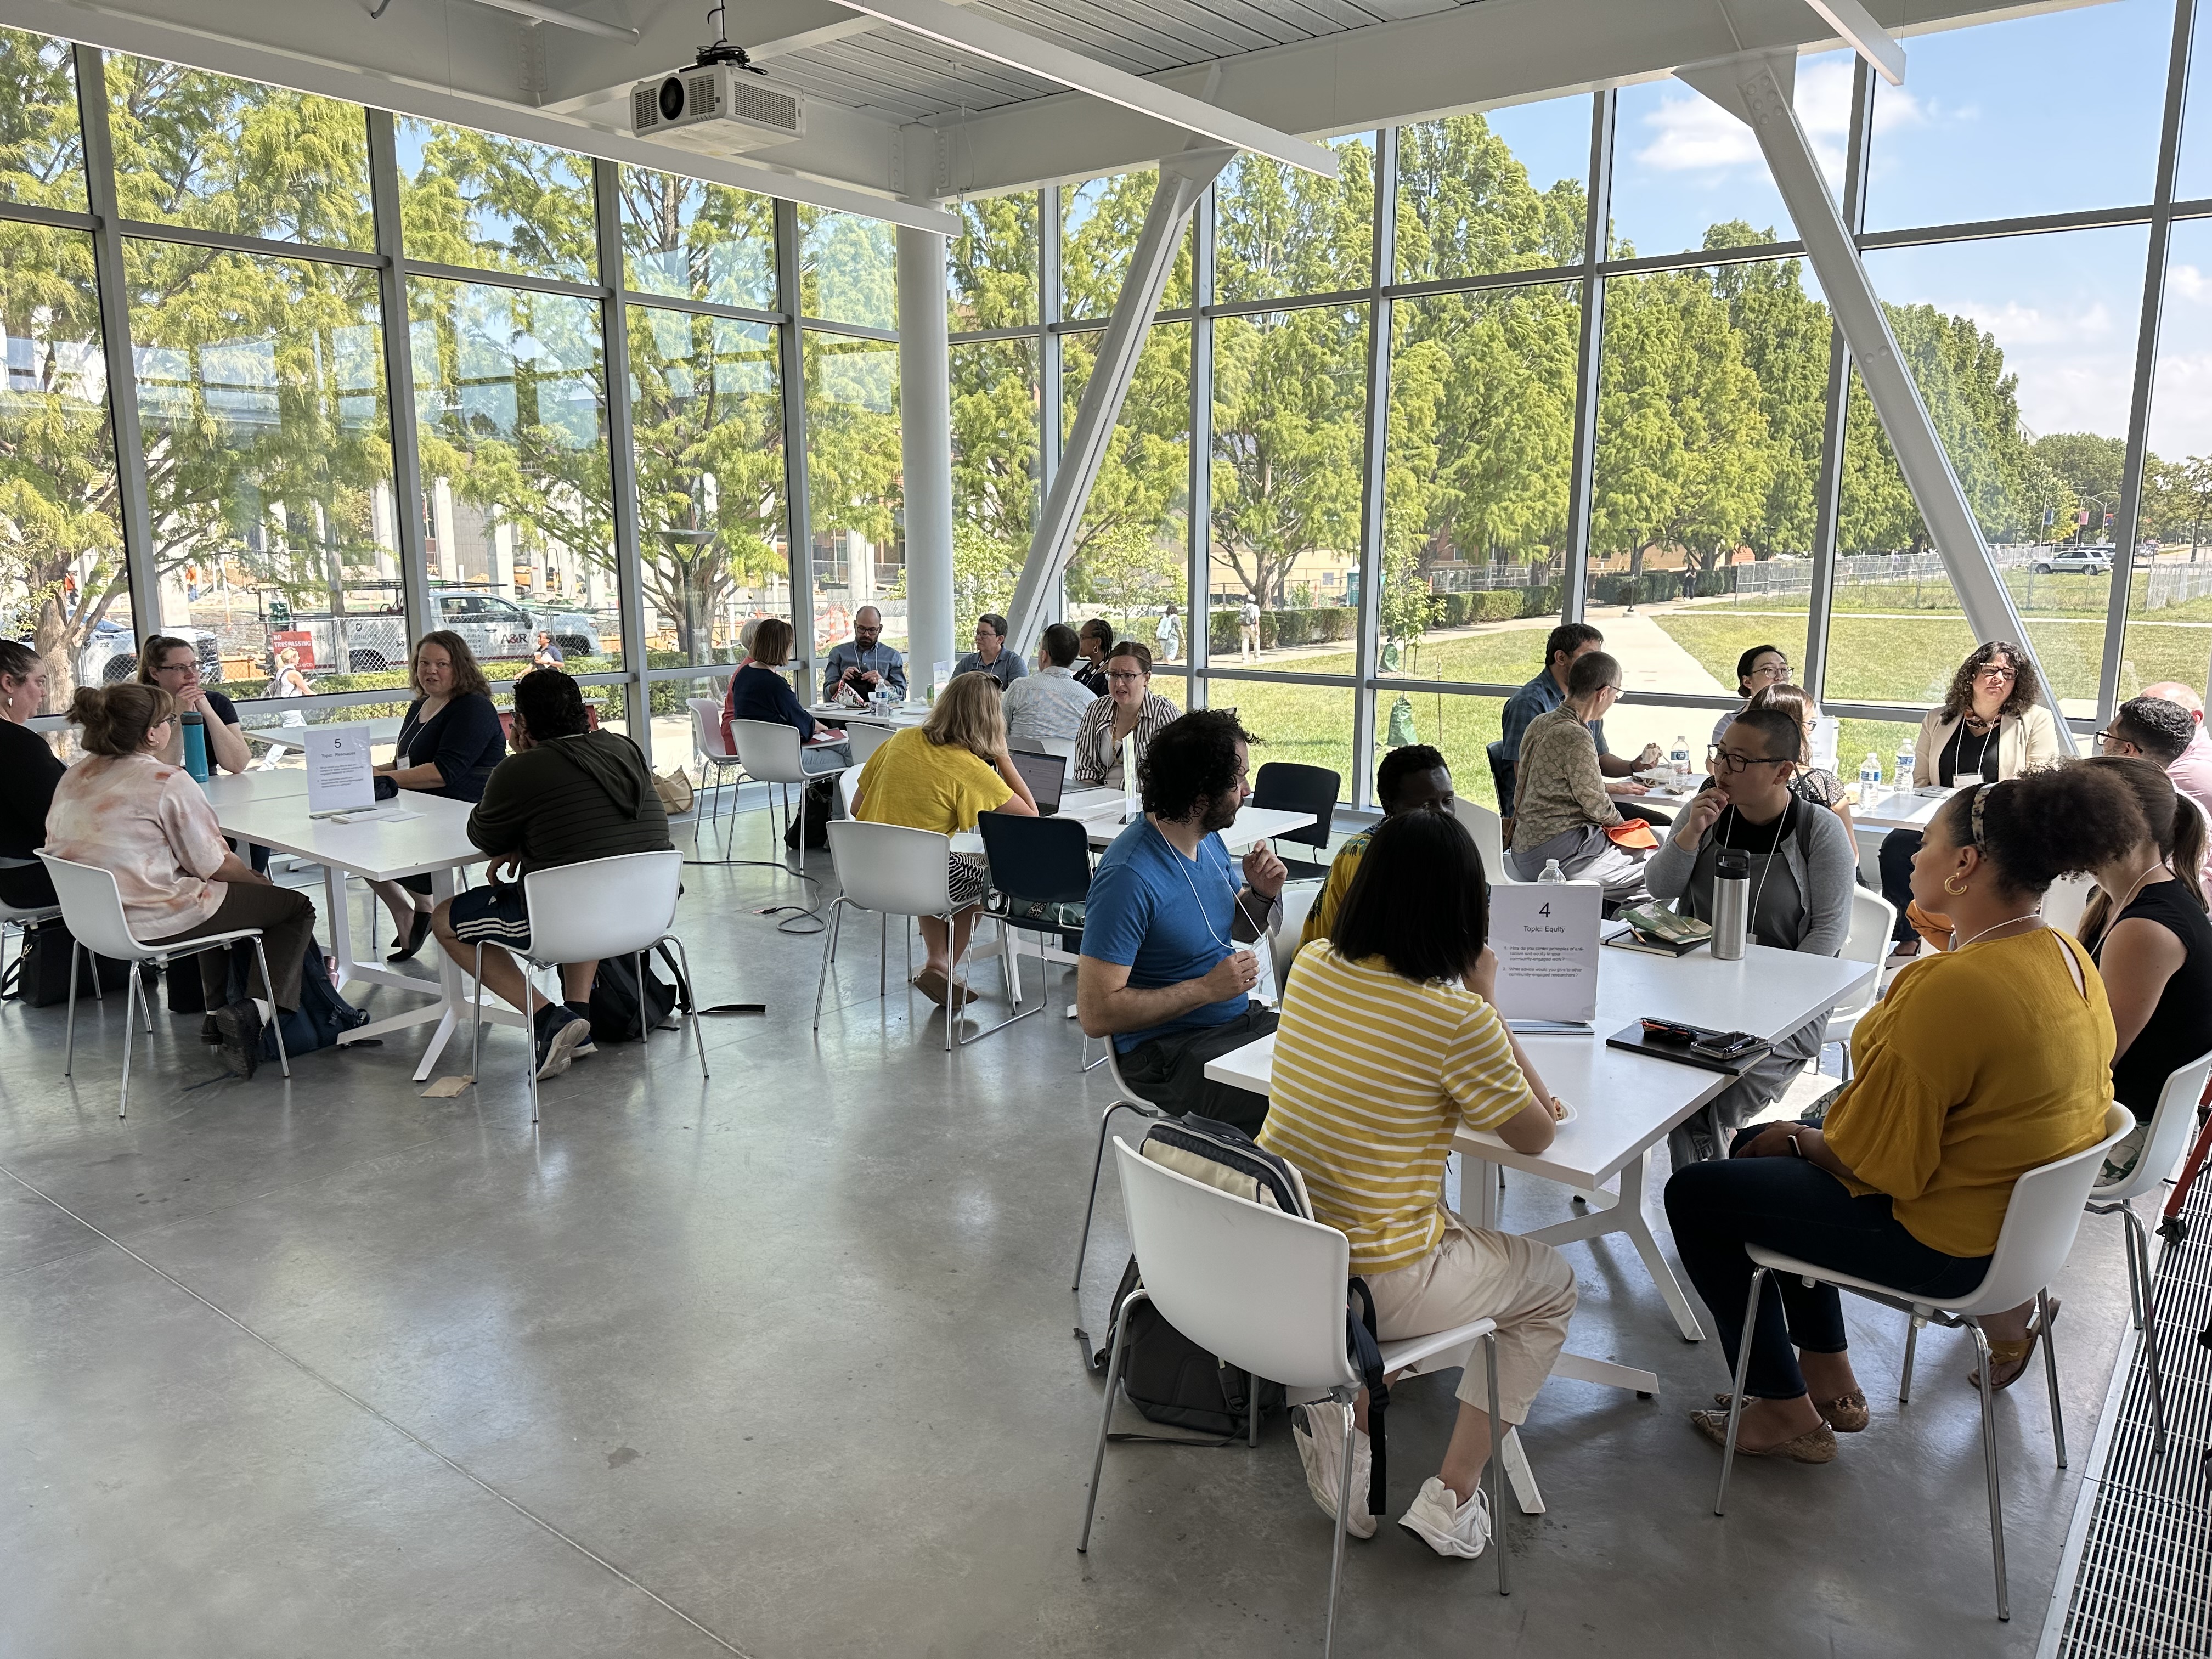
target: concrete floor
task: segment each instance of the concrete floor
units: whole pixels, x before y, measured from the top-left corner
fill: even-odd
[[[121,1000],[86,1017],[75,1080],[60,1078],[61,1010],[0,1009],[0,1656],[1033,1656],[1318,1653],[1331,1539],[1279,1418],[1256,1450],[1115,1446],[1088,1559],[1073,1549],[1101,1396],[1071,1341],[1070,1256],[1105,1073],[1077,1074],[1077,1032],[1055,1012],[947,1058],[937,1012],[900,992],[877,1004],[873,927],[853,929],[818,1046],[808,1028],[820,939],[781,936],[755,911],[797,887],[769,869],[693,869],[680,921],[708,1001],[766,1000],[769,1017],[709,1021],[710,1084],[675,1036],[602,1052],[545,1087],[543,1125],[528,1125],[519,1033],[487,1037],[488,1083],[453,1100],[417,1097],[412,1044],[302,1058],[291,1081],[220,1078],[186,1018],[167,1016],[126,1124],[114,1119]],[[2126,1300],[2116,1229],[2092,1221],[2070,1269],[2060,1332],[2073,1474],[2054,1471],[2039,1375],[2001,1399],[2014,1621],[1994,1620],[1976,1413],[1957,1337],[1932,1333],[1909,1409],[1891,1398],[1902,1332],[1888,1316],[1854,1316],[1855,1349],[1878,1415],[1832,1467],[1741,1467],[1728,1519],[1710,1513],[1718,1457],[1683,1421],[1726,1381],[1717,1346],[1685,1345],[1626,1244],[1571,1247],[1583,1291],[1572,1346],[1658,1370],[1658,1400],[1553,1382],[1525,1436],[1551,1511],[1507,1521],[1515,1594],[1501,1601],[1489,1564],[1445,1563],[1393,1525],[1349,1550],[1339,1636],[1344,1654],[2024,1655],[2033,1650]],[[1401,1508],[1440,1453],[1454,1407],[1449,1376],[1407,1383],[1390,1413],[1394,1503]],[[1126,1248],[1110,1191],[1093,1244],[1084,1322],[1095,1331]],[[1536,1225],[1565,1213],[1564,1192],[1516,1180],[1508,1220]],[[741,839],[765,854],[764,817],[748,815]]]

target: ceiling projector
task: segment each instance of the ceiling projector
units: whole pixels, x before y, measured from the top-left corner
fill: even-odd
[[[732,46],[725,37],[699,52],[694,65],[635,82],[629,95],[634,135],[708,153],[726,153],[797,140],[805,136],[805,112],[801,94],[767,82],[764,71],[751,64],[743,48]]]

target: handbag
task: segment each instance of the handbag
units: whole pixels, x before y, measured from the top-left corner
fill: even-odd
[[[696,792],[688,774],[678,769],[665,775],[651,774],[653,790],[667,813],[672,817],[691,811],[696,802]]]

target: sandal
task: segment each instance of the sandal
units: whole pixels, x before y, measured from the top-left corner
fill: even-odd
[[[941,970],[927,967],[912,980],[913,986],[933,1002],[941,1006],[946,1004],[949,985],[948,976]]]
[[[1840,1433],[1856,1433],[1864,1431],[1870,1424],[1870,1413],[1863,1390],[1855,1390],[1826,1401],[1816,1401],[1813,1402],[1824,1420],[1834,1431]],[[1731,1395],[1717,1392],[1711,1397],[1724,1413],[1730,1405]]]
[[[2027,1339],[2012,1342],[1992,1340],[1989,1342],[1992,1365],[1991,1387],[1997,1391],[2007,1389],[2024,1375],[2033,1357],[2039,1337],[2044,1334],[2042,1319],[2031,1316]],[[2060,1298],[2051,1297],[2047,1303],[2050,1321],[2054,1323],[2062,1305]],[[1981,1385],[1981,1375],[1978,1366],[1967,1373],[1968,1384],[1978,1390]]]
[[[1838,1453],[1833,1428],[1826,1424],[1771,1447],[1753,1448],[1738,1441],[1735,1449],[1738,1455],[1781,1457],[1804,1463],[1826,1463],[1835,1461]],[[1728,1413],[1723,1411],[1698,1411],[1691,1413],[1691,1424],[1702,1435],[1715,1444],[1725,1448],[1727,1441]]]

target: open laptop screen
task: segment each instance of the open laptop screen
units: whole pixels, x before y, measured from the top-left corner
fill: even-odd
[[[1054,816],[1060,802],[1066,772],[1066,762],[1062,757],[1031,751],[1011,750],[1011,759],[1035,799],[1040,816]]]

